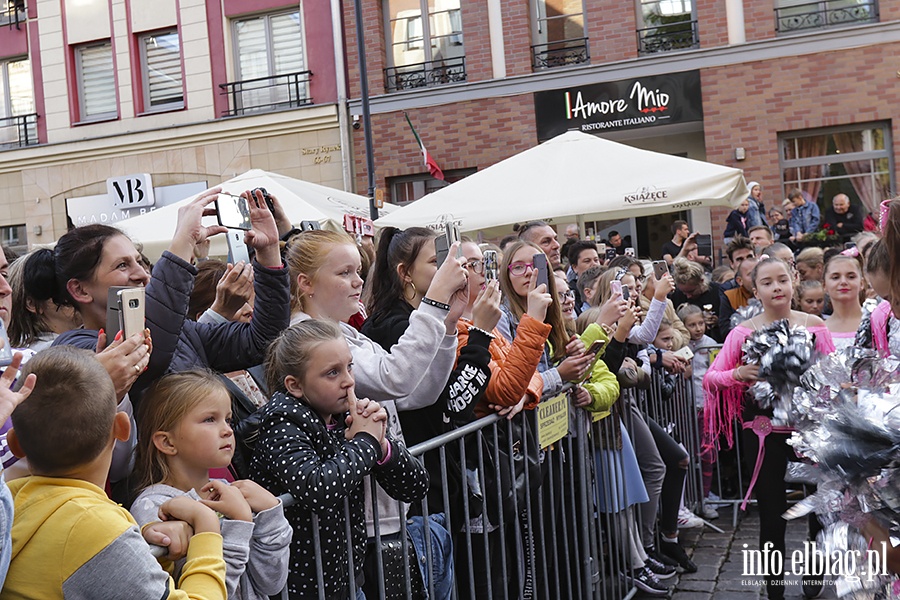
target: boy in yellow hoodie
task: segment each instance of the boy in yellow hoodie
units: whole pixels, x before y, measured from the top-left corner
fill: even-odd
[[[116,412],[116,394],[110,377],[91,352],[61,345],[42,351],[29,361],[20,378],[20,393],[29,397],[15,409],[8,437],[10,447],[17,456],[27,457],[33,475],[8,483],[16,505],[12,531],[12,559],[0,599],[27,598],[119,598],[226,599],[225,566],[218,518],[212,510],[186,497],[171,500],[160,507],[161,520],[180,520],[189,524],[193,531],[178,588],[152,556],[131,514],[108,498],[103,492],[116,440],[128,439],[130,424],[127,414]]]

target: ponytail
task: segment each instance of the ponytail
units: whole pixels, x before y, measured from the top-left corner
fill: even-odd
[[[36,342],[41,334],[49,331],[49,327],[37,310],[39,305],[49,300],[56,301],[58,287],[56,282],[54,252],[49,249],[38,249],[18,259],[10,266],[8,280],[12,290],[12,312],[8,328],[9,341],[13,347],[29,347]],[[28,300],[35,306],[35,310],[28,310]]]

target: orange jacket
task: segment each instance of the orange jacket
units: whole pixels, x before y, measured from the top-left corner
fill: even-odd
[[[514,341],[511,345],[496,329],[492,332],[494,337],[489,346],[492,359],[490,363],[491,375],[486,392],[475,408],[475,416],[482,417],[492,412],[487,405],[492,404],[506,406],[515,406],[526,393],[529,397],[524,409],[533,409],[541,399],[543,388],[543,381],[536,369],[544,351],[544,345],[552,329],[551,325],[538,321],[526,314],[519,323]],[[457,323],[458,337],[457,352],[468,343],[468,331],[471,321],[461,318]]]

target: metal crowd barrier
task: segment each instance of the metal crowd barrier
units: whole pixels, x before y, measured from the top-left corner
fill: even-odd
[[[441,478],[430,485],[440,489],[438,505],[429,504],[428,497],[411,505],[394,502],[394,513],[424,515],[443,513],[453,548],[453,580],[448,597],[454,600],[483,599],[517,600],[521,598],[621,600],[630,598],[637,592],[626,576],[633,572],[632,558],[626,543],[630,522],[620,513],[600,512],[600,496],[626,498],[616,479],[600,481],[596,456],[599,448],[615,447],[615,421],[609,417],[592,424],[590,413],[571,407],[569,434],[542,452],[543,461],[539,470],[520,469],[525,488],[532,490],[521,497],[490,482],[502,481],[501,460],[506,459],[505,473],[516,473],[515,452],[535,448],[534,431],[525,427],[523,438],[515,440],[507,419],[492,414],[408,449],[412,455],[439,464]],[[412,517],[399,519],[399,531],[386,530],[380,523],[377,487],[371,479],[368,489],[374,532],[376,582],[367,582],[367,600],[432,598],[443,600],[436,592],[439,577],[430,576],[418,591],[413,581],[420,565],[430,574],[439,563],[432,543],[436,533],[424,526],[424,551],[410,551],[409,529],[417,525]],[[696,510],[702,501],[701,438],[691,380],[677,375],[671,398],[662,394],[661,379],[657,374],[649,391],[623,390],[616,404],[633,401],[684,446],[691,458],[684,490],[685,505]],[[724,470],[721,458],[715,462],[713,489],[720,497],[719,506],[732,505],[735,524],[743,490],[738,435],[735,462],[729,461],[726,469],[736,468],[736,475]],[[381,543],[395,538],[402,546],[404,581],[385,581]],[[350,574],[355,573],[349,518],[346,549]],[[355,600],[360,582],[348,575],[347,596]],[[314,544],[317,556],[323,556],[317,520],[314,516]],[[324,576],[318,563],[319,597],[324,600]],[[282,499],[287,507],[294,501],[287,495]],[[533,418],[524,411],[516,419]],[[543,482],[533,482],[536,472]],[[351,513],[345,500],[345,516]]]

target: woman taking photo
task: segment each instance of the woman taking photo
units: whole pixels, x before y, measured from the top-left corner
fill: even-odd
[[[222,226],[203,227],[200,219],[221,190],[214,188],[179,209],[176,229],[169,248],[155,265],[152,277],[140,265],[140,255],[131,240],[117,229],[102,225],[92,225],[76,228],[61,237],[54,249],[54,265],[57,303],[74,306],[85,326],[60,335],[53,344],[95,349],[99,337],[113,338],[117,332],[100,332],[106,325],[108,289],[113,286],[146,286],[145,319],[155,347],[146,369],[134,384],[135,391],[141,391],[164,373],[188,370],[193,367],[205,367],[221,372],[230,372],[261,364],[268,344],[288,325],[289,280],[281,258],[275,221],[259,191],[255,197],[246,191],[243,196],[248,203],[252,229],[246,233],[246,243],[257,251],[254,266],[258,316],[248,323],[201,324],[186,319],[196,268],[190,264],[194,246],[204,242],[208,237],[226,231]]]
[[[551,332],[538,368],[543,380],[543,394],[550,395],[558,393],[566,382],[574,382],[580,380],[588,370],[592,357],[584,355],[584,345],[579,338],[568,334],[563,318],[557,293],[555,277],[549,273],[547,288],[538,292],[550,294],[552,304],[547,309],[545,321],[551,325]],[[533,256],[544,253],[539,246],[523,241],[519,241],[506,247],[499,275],[503,294],[502,315],[498,328],[505,339],[511,342],[515,340],[517,327],[528,310],[528,300],[532,281],[536,276]]]
[[[786,521],[781,517],[787,508],[784,475],[788,460],[795,455],[787,443],[792,428],[772,426],[773,408],[762,409],[746,393],[749,386],[759,380],[759,366],[745,363],[742,348],[744,341],[755,332],[766,329],[778,321],[787,320],[792,327],[807,328],[815,340],[815,349],[824,354],[832,352],[834,347],[830,333],[820,318],[792,310],[793,276],[788,264],[776,257],[760,260],[751,275],[755,295],[764,308],[761,314],[737,326],[728,336],[721,350],[704,377],[704,385],[707,395],[705,419],[707,443],[717,445],[723,435],[729,448],[733,443],[733,420],[740,417],[743,427],[743,445],[749,468],[753,474],[745,501],[755,491],[760,515],[759,545],[761,550],[769,543],[774,555],[780,552],[784,557]],[[765,578],[769,600],[784,599],[784,581],[781,575]],[[810,535],[813,540],[819,523],[813,514],[810,520]],[[774,572],[770,565],[766,565],[767,572]]]
[[[348,320],[360,310],[360,298],[363,282],[359,275],[361,259],[357,245],[350,236],[342,232],[318,230],[301,233],[292,240],[287,256],[292,288],[292,324],[311,318],[334,320],[339,323],[353,354],[356,391],[358,397],[366,397],[377,402],[394,399],[399,410],[411,410],[431,405],[436,401],[448,378],[456,359],[456,323],[466,303],[466,273],[461,259],[449,258],[437,269],[430,285],[423,291],[417,289],[420,307],[410,312],[408,329],[389,353],[369,338],[348,325]],[[447,256],[455,256],[458,245],[454,245]]]

